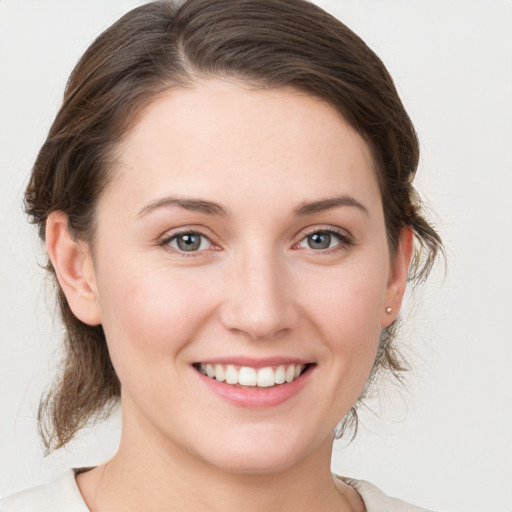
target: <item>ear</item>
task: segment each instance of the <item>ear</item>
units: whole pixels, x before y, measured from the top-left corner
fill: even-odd
[[[66,297],[73,314],[80,320],[89,325],[97,325],[101,323],[101,319],[96,282],[93,264],[89,249],[85,242],[76,241],[69,232],[67,215],[60,211],[50,213],[46,222],[46,246],[48,254],[56,273],[58,281]]]
[[[390,273],[386,293],[386,301],[383,313],[382,312],[381,323],[382,328],[388,327],[398,316],[401,306],[405,291],[409,267],[412,258],[413,250],[413,230],[409,225],[401,229],[398,246],[395,254],[391,261]]]

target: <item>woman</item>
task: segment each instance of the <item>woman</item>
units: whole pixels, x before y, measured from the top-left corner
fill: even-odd
[[[332,437],[355,427],[357,408],[380,371],[398,374],[404,369],[392,343],[407,279],[425,279],[440,247],[440,238],[421,214],[412,183],[418,160],[418,144],[412,124],[381,61],[354,33],[322,10],[302,0],[190,0],[178,5],[166,1],[147,4],[127,14],[94,42],[72,73],[61,109],[38,156],[26,194],[27,211],[38,226],[49,255],[49,270],[58,282],[60,307],[67,332],[64,374],[40,408],[42,429],[49,451],[65,445],[84,424],[120,400],[124,417],[120,448],[112,460],[93,468],[71,471],[55,483],[18,494],[2,502],[2,510],[104,511],[109,510],[303,510],[344,511],[421,510],[386,496],[370,484],[330,475]]]

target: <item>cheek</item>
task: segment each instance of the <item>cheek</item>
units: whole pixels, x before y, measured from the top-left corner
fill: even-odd
[[[316,273],[312,278],[310,283],[305,285],[304,289],[315,291],[313,293],[302,293],[305,313],[309,313],[317,319],[315,323],[323,329],[328,339],[344,338],[361,341],[366,333],[380,333],[380,321],[386,295],[386,274],[378,269],[370,270],[366,267],[357,266],[348,266],[339,271],[334,270],[324,274]]]
[[[155,268],[150,272],[132,267],[127,270],[120,265],[104,276],[102,289],[100,290],[103,325],[113,363],[121,378],[123,367],[130,367],[130,371],[142,371],[143,366],[136,363],[145,360],[157,366],[165,365],[179,356],[180,352],[195,335],[211,311],[211,302],[207,294],[202,293],[198,280],[179,272],[172,274],[165,268]]]
[[[340,271],[322,277],[317,274],[309,289],[318,291],[304,296],[304,316],[309,319],[310,325],[319,332],[319,338],[330,356],[329,363],[334,369],[334,374],[343,380],[343,385],[351,387],[351,394],[358,394],[365,383],[374,362],[380,338],[381,328],[380,322],[385,300],[386,282],[386,273],[379,270],[368,271],[366,267],[347,267]]]

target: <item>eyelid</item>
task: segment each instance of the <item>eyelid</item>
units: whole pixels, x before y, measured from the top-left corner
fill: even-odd
[[[212,250],[221,250],[222,248],[215,240],[214,236],[205,233],[205,228],[201,226],[189,226],[177,228],[167,231],[157,239],[157,244],[161,246],[167,246],[171,252],[190,257],[197,256],[205,252]],[[345,229],[329,225],[315,225],[304,229],[295,237],[295,241],[292,245],[292,249],[298,249],[298,245],[307,237],[315,233],[326,233],[334,235],[339,239],[339,243],[334,247],[321,250],[317,250],[311,249],[311,251],[321,254],[326,254],[345,249],[356,244],[352,234]],[[210,242],[211,246],[205,249],[187,252],[169,246],[170,241],[181,235],[194,234],[205,238]]]
[[[348,248],[349,247],[355,245],[354,239],[351,233],[344,229],[332,226],[333,225],[316,225],[305,229],[298,235],[292,247],[299,249],[298,245],[307,237],[315,233],[326,233],[337,236],[340,242],[335,247],[319,250],[309,249],[312,251],[321,254],[327,254]]]
[[[205,233],[201,227],[193,226],[188,227],[182,227],[167,231],[157,239],[157,244],[168,249],[170,252],[188,257],[192,257],[197,256],[211,250],[220,250],[220,246],[216,243],[211,235]],[[189,234],[199,236],[208,240],[211,245],[206,249],[194,251],[183,251],[177,248],[170,246],[170,242],[180,236]]]

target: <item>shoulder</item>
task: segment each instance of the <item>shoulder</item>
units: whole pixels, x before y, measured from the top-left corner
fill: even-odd
[[[337,476],[341,480],[356,490],[362,498],[366,507],[367,512],[431,512],[426,509],[411,505],[397,498],[387,496],[376,486],[366,481],[353,479]]]
[[[42,485],[21,491],[6,498],[0,500],[0,512],[89,512],[76,484],[75,477],[73,470],[68,470],[63,475],[53,482],[46,485]]]

